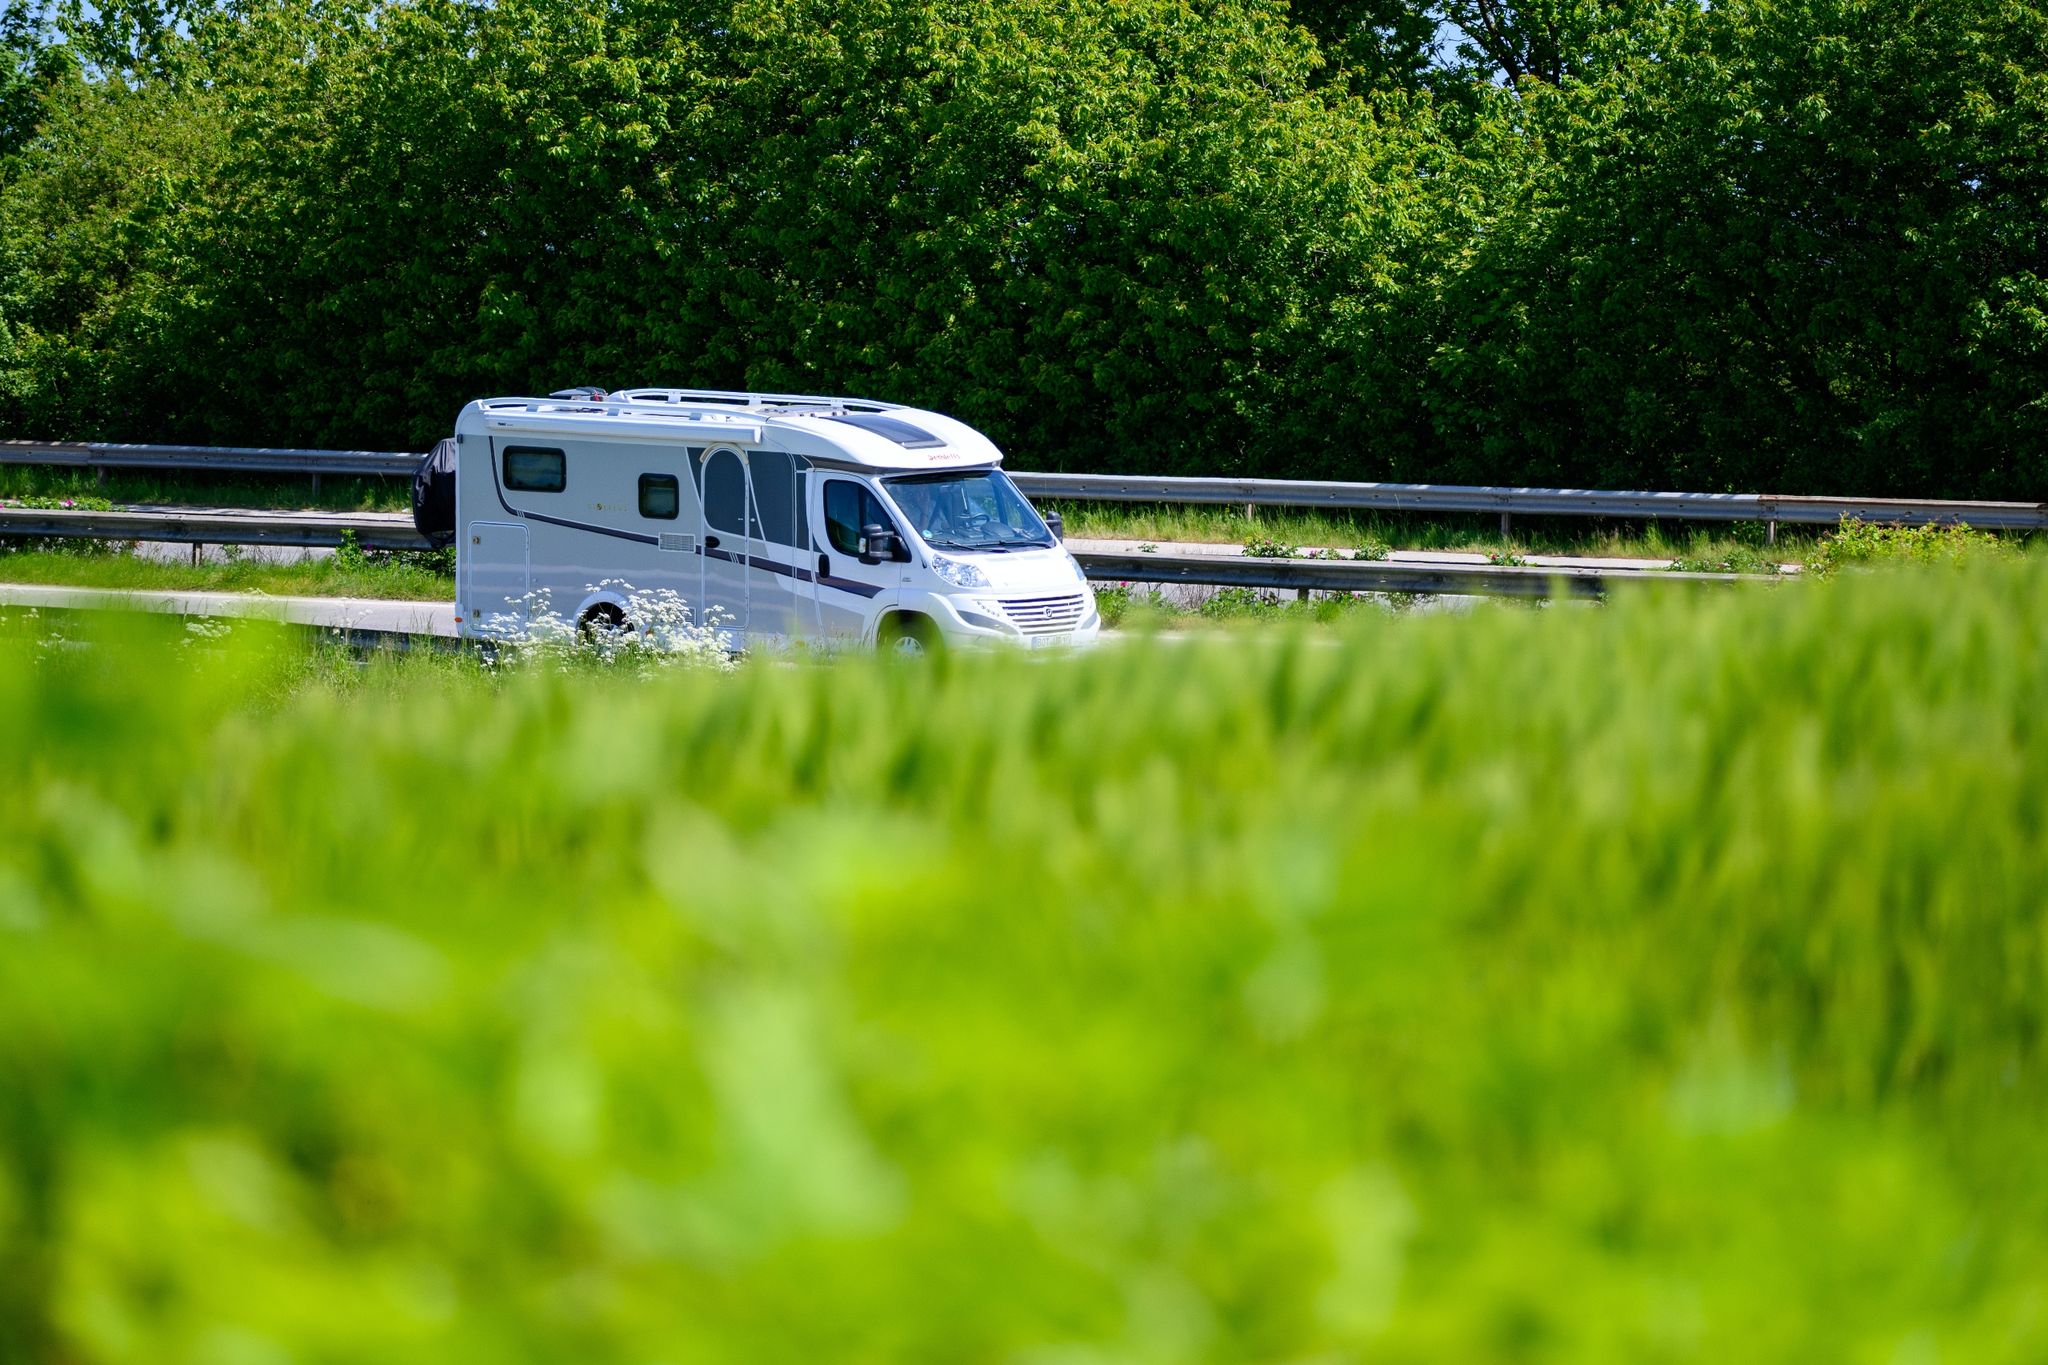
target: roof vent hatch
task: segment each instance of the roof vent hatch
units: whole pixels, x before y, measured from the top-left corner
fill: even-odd
[[[844,423],[883,437],[907,449],[930,449],[944,447],[946,442],[923,429],[901,419],[874,413],[827,414],[822,420]]]

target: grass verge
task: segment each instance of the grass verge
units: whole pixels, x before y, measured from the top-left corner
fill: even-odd
[[[0,641],[0,1359],[95,1362],[237,1358],[398,1361],[931,1359],[2036,1360],[2047,1354],[2048,1196],[2035,1174],[2048,1094],[2048,726],[2048,566],[1849,575],[1796,592],[1624,595],[1604,611],[1355,617],[1341,633],[1132,645],[1075,659],[966,656],[668,674],[655,681],[483,669],[473,657],[356,661],[252,629],[215,641],[94,616],[61,648],[18,621]]]

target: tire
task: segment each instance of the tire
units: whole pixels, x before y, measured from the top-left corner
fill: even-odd
[[[879,653],[909,658],[932,657],[942,650],[942,642],[934,623],[927,617],[916,614],[897,614],[884,619],[877,631],[877,649]]]
[[[578,623],[579,633],[584,639],[594,639],[602,632],[615,633],[623,631],[626,627],[625,617],[621,609],[614,604],[599,602],[584,612]]]

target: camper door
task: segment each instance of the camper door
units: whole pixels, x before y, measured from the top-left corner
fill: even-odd
[[[750,632],[756,635],[788,638],[812,632],[813,605],[808,583],[799,580],[799,570],[807,570],[808,520],[802,498],[806,462],[785,452],[765,449],[749,452],[747,462],[752,495],[753,533],[749,551]]]
[[[812,633],[816,612],[808,591],[800,591],[799,572],[807,569],[808,517],[803,501],[805,468],[795,456],[776,450],[737,451],[719,447],[704,454],[703,471],[705,533],[701,598],[707,610],[722,613],[722,627],[738,637],[781,638]]]
[[[749,627],[750,582],[747,565],[751,520],[746,464],[740,453],[729,448],[715,448],[704,452],[702,477],[704,525],[699,621],[729,632],[737,642]]]

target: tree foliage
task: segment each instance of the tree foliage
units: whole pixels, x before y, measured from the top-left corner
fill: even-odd
[[[1744,0],[1708,9],[1678,0],[1438,7],[1279,0],[610,0],[153,6],[141,1],[8,30],[33,80],[0,193],[0,424],[12,434],[394,446],[431,440],[467,397],[588,382],[849,390],[940,406],[988,428],[1024,467],[2039,495],[2048,422],[2047,16],[2028,0]]]

